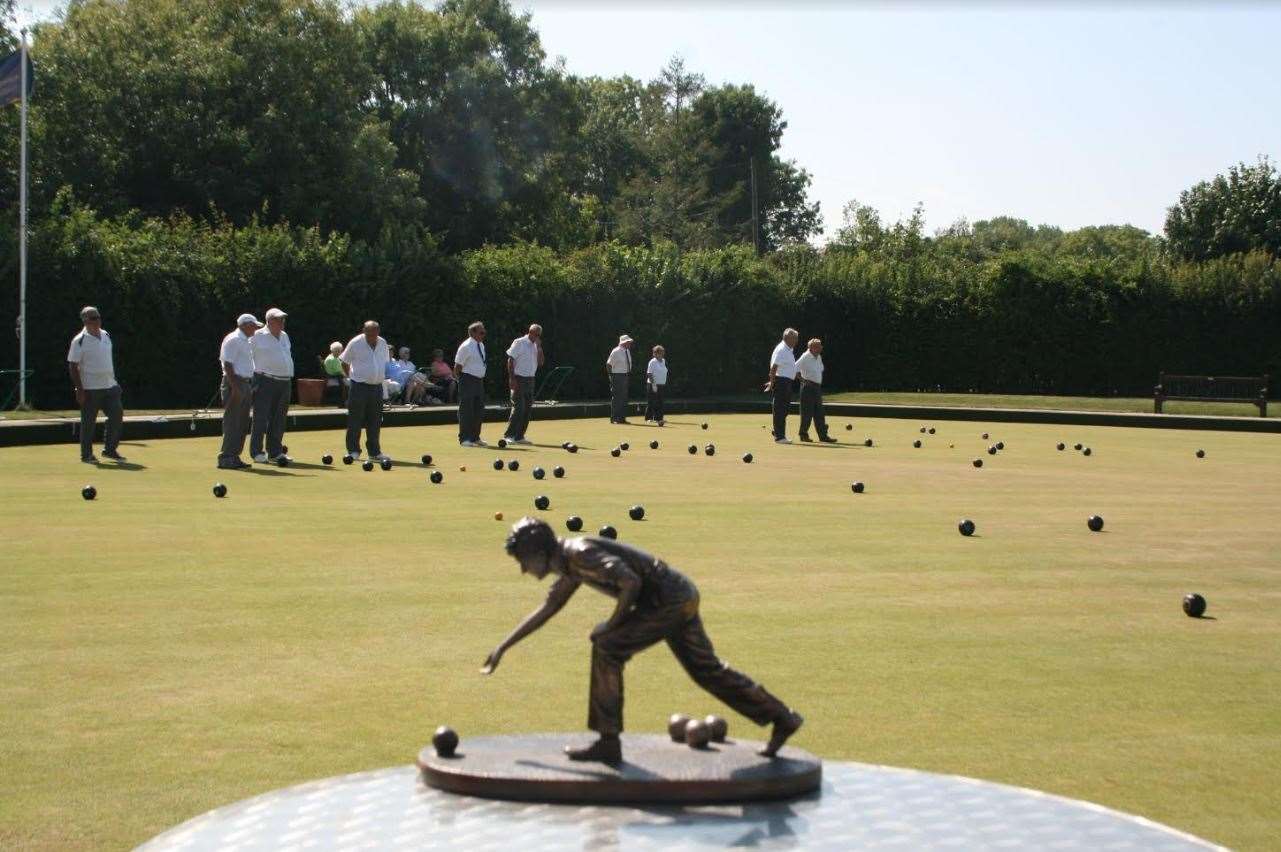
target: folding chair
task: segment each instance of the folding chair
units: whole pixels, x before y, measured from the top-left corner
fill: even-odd
[[[563,383],[573,373],[573,367],[567,366],[561,366],[555,368],[545,376],[541,384],[534,394],[534,405],[553,405],[557,404],[555,397]]]

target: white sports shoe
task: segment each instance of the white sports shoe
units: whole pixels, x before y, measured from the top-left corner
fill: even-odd
[[[460,442],[460,446],[470,448],[478,446],[474,442],[467,440]]]
[[[522,438],[511,442],[512,443],[520,445],[532,445],[532,441]]]
[[[355,462],[358,462],[362,460],[362,453],[355,453],[353,454],[348,454],[351,459]]]
[[[285,453],[280,454],[269,459],[273,463],[278,463],[283,462],[287,464],[292,462],[294,460]]]
[[[481,440],[473,441],[471,446],[484,448],[490,446],[485,441]]]
[[[253,457],[253,462],[260,464],[265,464],[269,461],[268,456],[264,453],[259,453]]]
[[[380,463],[386,461],[392,461],[391,457],[384,453],[380,453],[379,455],[372,457],[374,461],[376,461]]]
[[[788,444],[792,443],[790,439],[784,438],[776,438],[774,443],[781,444]]]

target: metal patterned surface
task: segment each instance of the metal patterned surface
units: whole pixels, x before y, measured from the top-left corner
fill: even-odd
[[[819,788],[822,763],[813,754],[786,746],[774,759],[758,755],[762,742],[728,739],[696,750],[665,735],[622,734],[623,762],[617,766],[568,760],[562,749],[567,744],[580,748],[589,744],[596,735],[544,733],[467,738],[452,756],[441,757],[428,745],[417,758],[428,786],[450,792],[510,800],[585,803],[699,803],[791,799]]]
[[[280,790],[206,813],[163,834],[139,848],[145,850],[301,850],[305,849],[630,850],[710,849],[741,845],[761,849],[920,849],[1189,850],[1220,848],[1155,823],[1083,802],[976,780],[866,764],[827,762],[822,792],[794,801],[731,806],[653,807],[541,805],[457,796],[424,787],[416,767],[406,766],[326,779]]]

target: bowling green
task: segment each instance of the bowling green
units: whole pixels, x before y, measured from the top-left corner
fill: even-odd
[[[292,468],[217,472],[213,437],[125,444],[128,467],[80,465],[73,445],[1,449],[0,688],[0,848],[125,848],[209,809],[300,781],[410,762],[440,723],[463,735],[584,728],[590,628],[610,614],[611,601],[584,587],[556,619],[507,654],[494,676],[477,673],[487,653],[542,597],[546,588],[520,574],[501,546],[511,520],[538,513],[562,531],[570,513],[663,557],[698,583],[706,627],[723,659],[762,682],[808,718],[795,743],[824,757],[967,775],[1093,801],[1239,848],[1269,848],[1281,831],[1281,435],[938,421],[936,435],[920,435],[921,421],[835,419],[840,446],[772,444],[759,416],[679,417],[665,428],[586,421],[534,422],[534,448],[460,450],[452,427],[387,428],[383,445],[400,463],[389,472],[320,463],[321,454],[342,452],[339,431],[289,434]],[[626,718],[629,730],[660,732],[669,713],[726,713],[732,737],[762,734],[693,685],[662,645],[628,664]],[[1186,618],[1180,600],[1192,590],[1208,598],[1208,619]],[[417,459],[428,451],[445,482],[434,486]],[[521,460],[520,472],[493,471],[494,458]],[[978,525],[972,539],[956,532],[963,517]],[[1102,533],[1086,529],[1090,514],[1105,518]],[[616,460],[608,450],[625,439],[632,448]],[[550,496],[550,511],[534,513],[538,494]],[[629,521],[627,508],[640,503],[646,519]],[[93,503],[79,497],[85,483],[98,487]],[[230,487],[225,500],[210,494],[218,480]],[[1007,449],[993,458],[984,450],[998,439]]]

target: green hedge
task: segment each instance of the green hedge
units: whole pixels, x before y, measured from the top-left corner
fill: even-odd
[[[929,251],[907,258],[797,246],[759,259],[745,247],[698,252],[601,244],[565,256],[528,243],[488,248],[446,256],[430,236],[418,231],[386,231],[372,244],[285,225],[233,227],[188,219],[103,218],[61,199],[48,217],[34,224],[30,245],[29,364],[36,369],[32,397],[39,408],[71,405],[63,358],[82,303],[100,306],[117,344],[117,370],[131,407],[203,406],[217,388],[217,345],[242,310],[287,309],[299,376],[314,375],[329,341],[351,338],[366,318],[378,319],[392,344],[410,344],[420,365],[438,345],[451,355],[472,319],[484,319],[490,331],[490,395],[502,393],[501,352],[533,320],[545,325],[548,364],[576,367],[563,399],[605,396],[603,361],[621,331],[639,340],[634,360],[643,363],[654,341],[667,346],[674,395],[746,393],[760,388],[769,352],[786,324],[825,339],[829,386],[838,388],[1092,394],[1147,394],[1160,369],[1202,374],[1281,374],[1281,272],[1262,254],[1238,255],[1199,264],[1173,265],[1153,260],[1082,260],[1015,251],[977,262]],[[3,280],[17,281],[12,225],[4,230]],[[0,327],[13,328],[16,294],[0,304]],[[16,340],[3,355],[3,367],[17,366]]]

